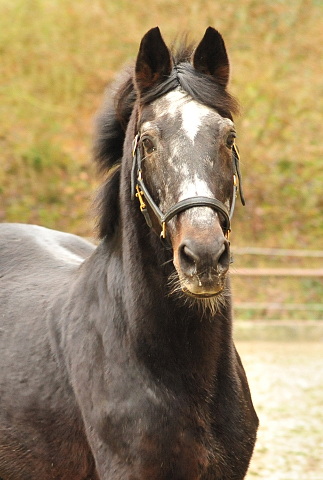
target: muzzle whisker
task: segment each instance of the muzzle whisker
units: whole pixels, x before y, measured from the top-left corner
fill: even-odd
[[[211,318],[218,313],[219,313],[221,309],[226,307],[228,299],[231,297],[230,289],[226,284],[221,293],[213,297],[207,298],[194,298],[187,295],[183,292],[183,288],[184,280],[181,280],[176,270],[169,276],[168,283],[170,288],[169,292],[169,296],[175,295],[182,300],[184,305],[189,305],[192,309],[197,307],[202,318],[207,317],[211,314]]]
[[[172,258],[164,262],[159,266],[163,267],[166,266],[168,264],[173,262],[173,259]]]

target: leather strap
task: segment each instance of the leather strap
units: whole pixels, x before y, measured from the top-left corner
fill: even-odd
[[[168,212],[162,217],[162,222],[166,223],[178,214],[190,208],[197,207],[201,207],[205,206],[210,207],[215,210],[220,212],[224,216],[226,224],[222,227],[226,231],[230,230],[230,220],[229,213],[227,209],[223,203],[216,199],[200,196],[185,199],[179,202],[168,210]]]
[[[144,216],[149,227],[151,228],[152,224],[144,199],[145,199],[154,213],[158,221],[162,228],[161,237],[166,239],[166,225],[173,217],[186,210],[195,207],[202,207],[207,206],[221,213],[225,220],[225,224],[222,229],[227,236],[231,229],[231,219],[233,215],[237,190],[236,180],[234,181],[233,190],[233,197],[231,207],[229,212],[226,206],[220,201],[214,198],[210,198],[201,196],[191,197],[183,200],[172,206],[164,215],[152,198],[142,178],[141,159],[141,153],[138,147],[140,136],[138,132],[133,142],[133,162],[131,176],[131,197],[139,196],[140,208]],[[239,165],[239,154],[236,146],[233,145],[232,155],[234,175],[237,175],[240,187],[240,196],[242,204],[245,204],[241,186],[241,177]],[[137,188],[137,194],[134,193]]]

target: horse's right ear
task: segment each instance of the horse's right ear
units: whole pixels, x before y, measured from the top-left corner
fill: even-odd
[[[135,84],[140,93],[143,93],[150,88],[157,84],[162,82],[171,72],[172,68],[172,62],[170,53],[161,35],[159,28],[155,27],[147,32],[142,39],[137,57],[135,69]]]

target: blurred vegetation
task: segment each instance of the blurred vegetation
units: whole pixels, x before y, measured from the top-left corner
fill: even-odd
[[[320,20],[323,16],[323,2],[319,0],[243,0],[239,2],[232,0],[157,0],[150,2],[122,0],[0,0],[0,221],[31,222],[87,236],[92,234],[94,222],[89,211],[98,180],[91,162],[92,119],[102,99],[104,88],[129,59],[136,55],[141,37],[151,27],[159,25],[167,44],[183,31],[192,32],[192,38],[199,40],[209,24],[217,28],[224,37],[232,64],[231,91],[242,104],[242,116],[236,119],[247,205],[236,209],[232,239],[235,244],[304,248],[322,248],[323,229],[322,212],[323,148],[320,141],[323,106],[322,58],[323,30]]]

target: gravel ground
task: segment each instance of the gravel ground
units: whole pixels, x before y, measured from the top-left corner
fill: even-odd
[[[240,342],[235,343],[246,370],[256,410],[260,420],[260,426],[257,443],[246,480],[264,479],[271,480],[323,480],[323,343],[313,342],[306,343],[300,342],[287,343],[283,342]]]

